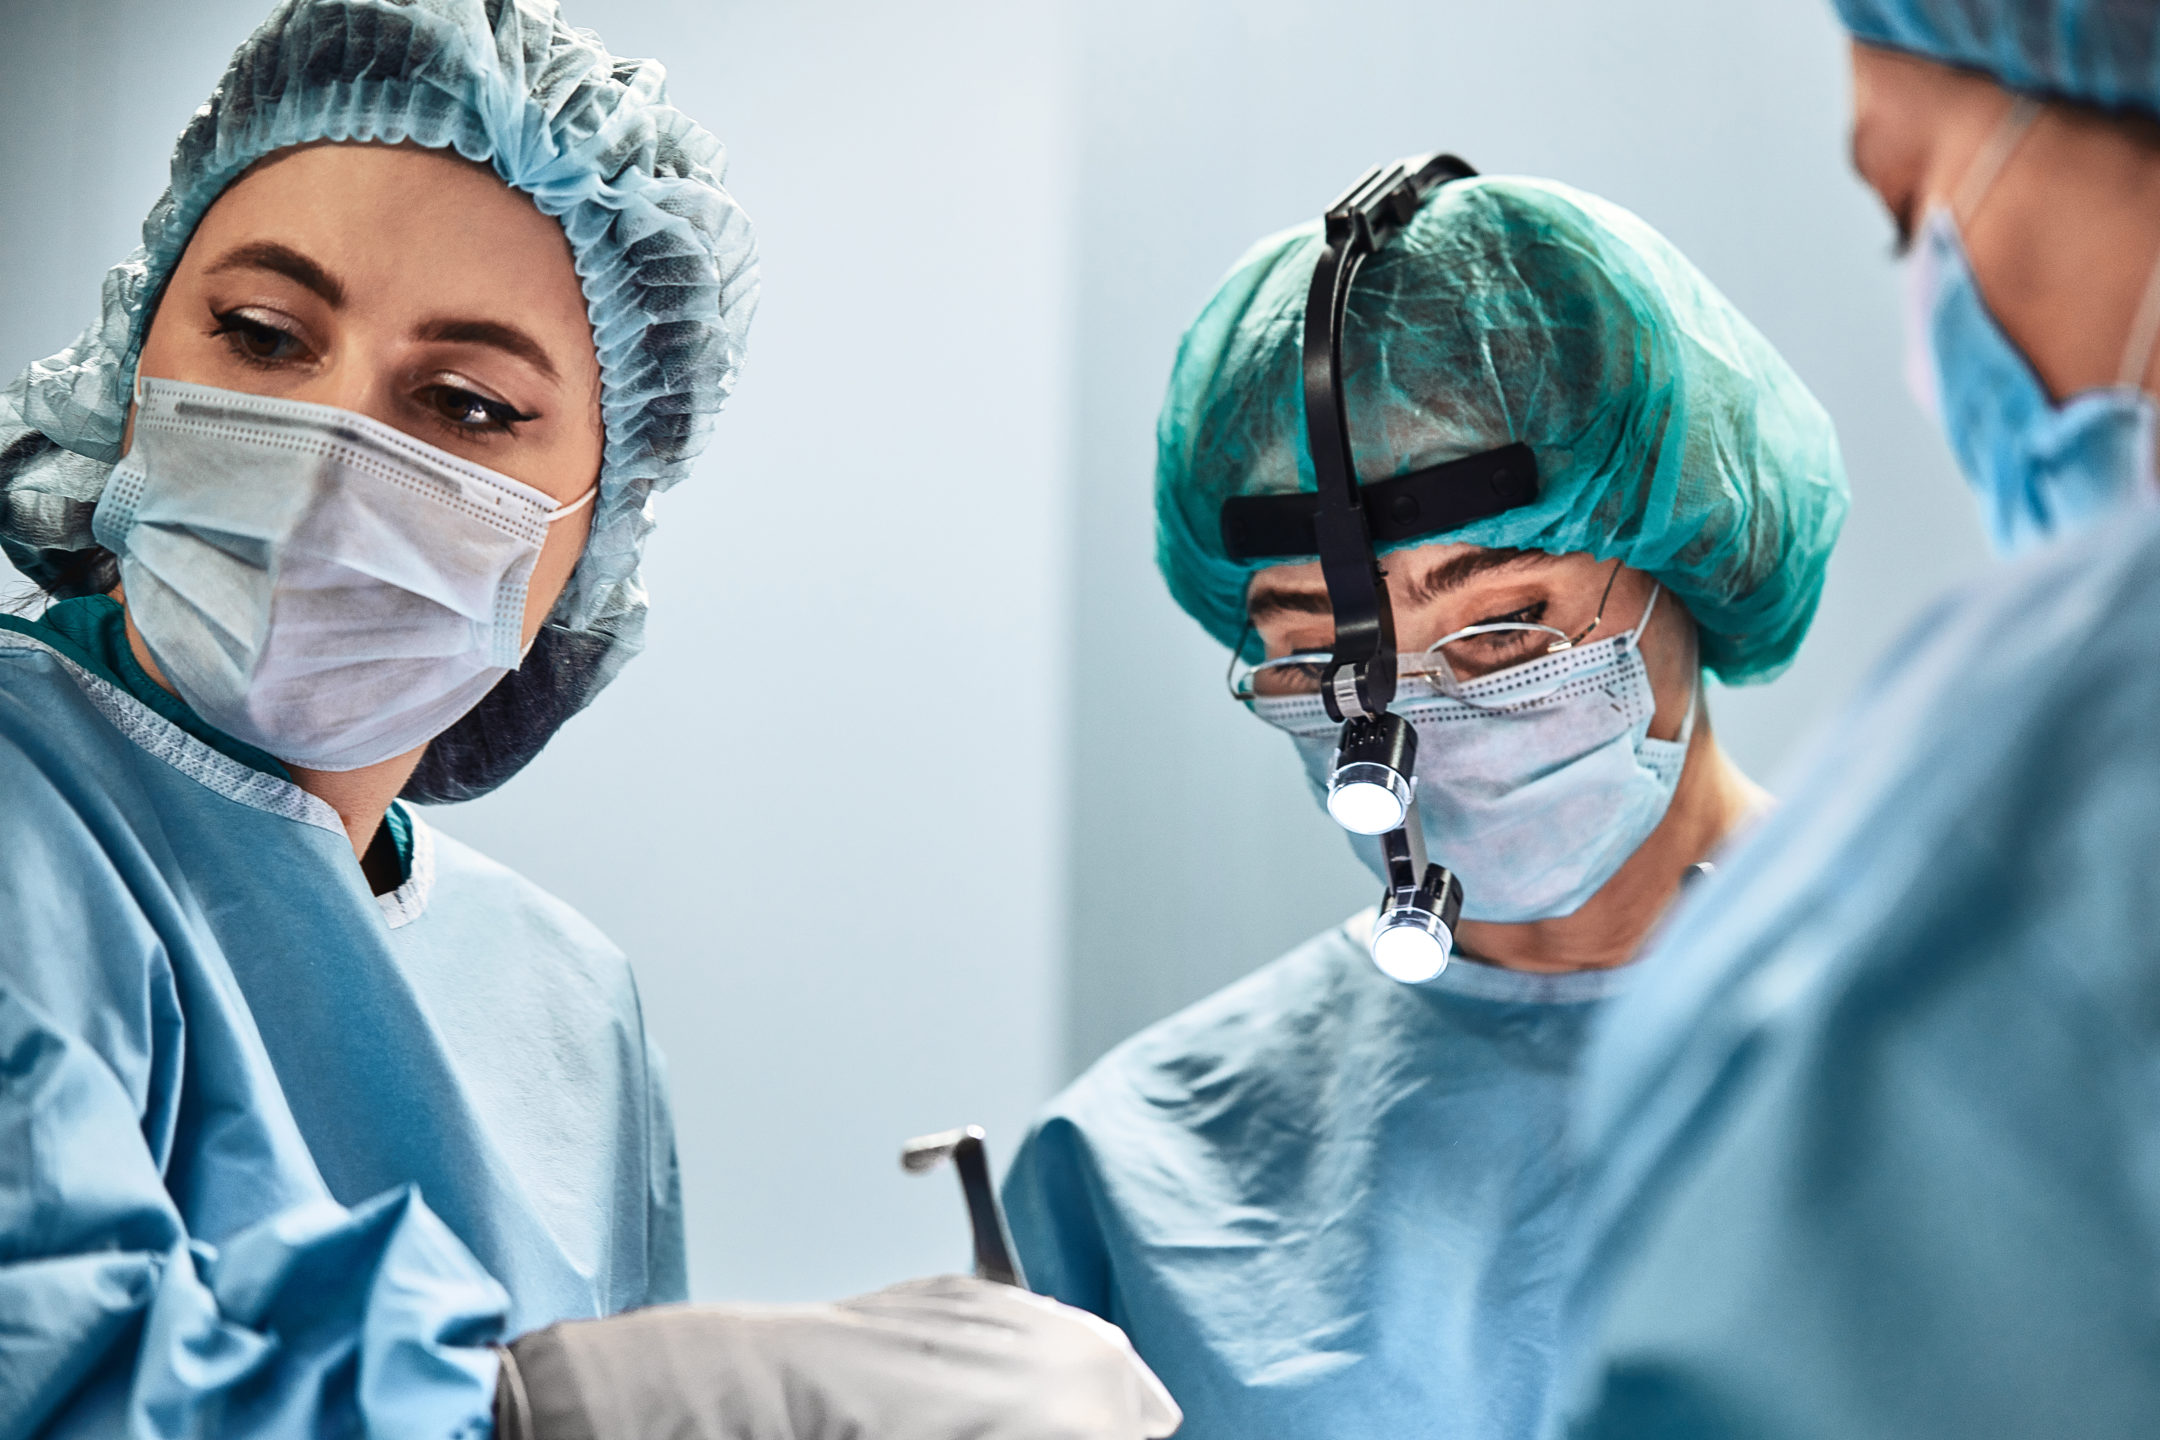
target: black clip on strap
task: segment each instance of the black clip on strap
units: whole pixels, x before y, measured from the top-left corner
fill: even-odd
[[[1341,337],[1351,284],[1364,260],[1415,215],[1424,197],[1440,184],[1477,173],[1454,155],[1438,153],[1373,168],[1328,208],[1324,220],[1324,246],[1314,272],[1305,314],[1302,362],[1309,449],[1317,482],[1312,524],[1336,626],[1331,658],[1322,678],[1322,695],[1330,716],[1339,721],[1384,713],[1393,699],[1397,676],[1392,612],[1359,493],[1341,386]]]

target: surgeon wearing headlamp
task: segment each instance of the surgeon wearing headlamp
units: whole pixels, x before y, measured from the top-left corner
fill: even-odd
[[[408,806],[480,795],[509,778],[638,651],[646,605],[637,570],[653,497],[688,471],[737,372],[757,285],[749,223],[720,182],[720,144],[669,104],[658,64],[613,57],[543,0],[289,0],[246,43],[181,140],[141,249],[109,274],[102,315],[70,350],[27,369],[0,397],[0,542],[53,601],[36,619],[0,616],[0,1435],[537,1437],[987,1437],[1136,1440],[1173,1429],[1176,1412],[1110,1325],[1008,1286],[946,1276],[823,1307],[688,1307],[681,1222],[667,1089],[624,957],[567,906],[432,829]]]
[[[1118,1048],[1053,1103],[1016,1160],[1005,1190],[1027,1274],[1050,1294],[1119,1322],[1186,1409],[1185,1436],[1530,1435],[1550,1377],[1558,1253],[1570,1223],[1571,1172],[1563,1146],[1576,1060],[1591,1021],[1677,889],[1766,799],[1716,747],[1701,672],[1744,683],[1783,670],[1805,636],[1846,501],[1836,443],[1823,411],[1760,334],[1667,242],[1619,207],[1553,182],[1467,173],[1430,184],[1355,274],[1340,337],[1341,402],[1362,522],[1379,556],[1395,685],[1386,708],[1414,733],[1410,816],[1426,859],[1461,885],[1452,955],[1414,965],[1372,941],[1388,910],[1367,911]],[[1228,648],[1233,696],[1290,738],[1321,804],[1340,802],[1354,754],[1338,623],[1349,566],[1327,565],[1308,427],[1315,284],[1332,231],[1311,224],[1262,241],[1226,277],[1181,344],[1159,426],[1157,562],[1178,603]],[[1386,833],[1352,840],[1385,879]]]

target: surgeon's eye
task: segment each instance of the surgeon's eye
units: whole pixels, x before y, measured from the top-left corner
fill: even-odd
[[[1488,617],[1477,621],[1477,625],[1535,625],[1541,622],[1548,608],[1546,602],[1539,601],[1512,612]],[[1496,651],[1524,647],[1534,636],[1534,632],[1500,632],[1471,637],[1474,642],[1483,642],[1487,648]]]
[[[223,339],[235,357],[249,364],[263,366],[284,365],[312,356],[304,340],[292,331],[241,310],[214,313],[217,326],[212,335]]]
[[[516,425],[537,418],[537,414],[522,412],[508,404],[459,386],[448,384],[436,384],[425,388],[417,398],[451,429],[464,434],[513,433]]]

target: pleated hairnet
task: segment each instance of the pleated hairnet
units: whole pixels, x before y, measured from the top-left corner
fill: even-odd
[[[1811,621],[1848,498],[1834,431],[1822,408],[1763,337],[1668,243],[1629,212],[1555,182],[1495,176],[1446,184],[1357,276],[1343,339],[1347,415],[1362,484],[1520,441],[1534,449],[1542,474],[1536,503],[1421,540],[1617,557],[1665,582],[1701,623],[1704,662],[1728,682],[1769,678],[1789,663]],[[1249,576],[1272,561],[1241,563],[1226,558],[1218,521],[1226,497],[1313,489],[1299,376],[1304,301],[1321,242],[1317,221],[1262,241],[1236,265],[1183,339],[1159,423],[1156,489],[1158,564],[1178,602],[1226,646],[1240,639]]]
[[[1957,66],[1987,72],[2011,90],[2067,99],[2110,110],[2129,110],[2160,118],[2160,5],[2151,0],[1837,0],[1838,13],[1857,39]]]
[[[595,519],[584,555],[526,663],[434,744],[406,796],[438,801],[482,794],[520,767],[640,649],[647,601],[637,572],[653,493],[678,481],[701,450],[738,370],[759,284],[750,222],[722,185],[723,146],[668,103],[660,64],[611,56],[592,32],[570,29],[551,0],[286,0],[236,52],[216,91],[191,120],[173,152],[170,187],[148,215],[141,247],[107,274],[100,317],[66,350],[25,370],[0,396],[0,547],[25,575],[63,596],[96,587],[102,577],[81,562],[92,546],[90,517],[120,450],[134,368],[157,298],[205,211],[250,164],[287,147],[317,141],[413,143],[484,163],[563,225],[586,298],[601,374],[605,445]]]

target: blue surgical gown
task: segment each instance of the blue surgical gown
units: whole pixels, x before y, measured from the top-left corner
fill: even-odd
[[[1567,1433],[1582,1437],[1838,1437],[1843,1440],[2160,1435],[2160,516],[2147,509],[1995,576],[1941,606],[1900,642],[1791,787],[1788,802],[1677,914],[1586,1060],[1583,1276],[1568,1305]]]
[[[337,817],[319,801],[170,718],[59,630],[13,621],[0,638],[0,1435],[486,1435],[496,1370],[488,1342],[554,1321],[682,1295],[682,1242],[671,1120],[622,955],[567,906],[415,819],[406,883],[384,897],[369,893]]]
[[[1031,1285],[1121,1325],[1185,1410],[1180,1440],[1531,1437],[1551,1378],[1558,1285],[1573,1186],[1563,1141],[1580,1055],[1597,1003],[1627,977],[1622,971],[1539,976],[1459,960],[1427,985],[1403,986],[1379,973],[1366,952],[1370,911],[1116,1048],[1052,1103],[1017,1155],[1004,1187],[1012,1229]]]

